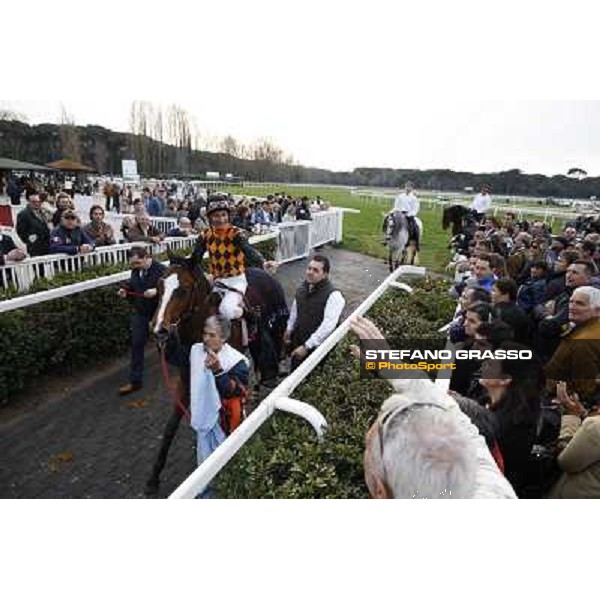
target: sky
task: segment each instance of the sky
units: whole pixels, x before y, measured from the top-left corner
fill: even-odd
[[[67,26],[66,46],[54,46],[63,66],[36,70],[37,76],[21,86],[4,86],[0,106],[25,113],[31,123],[58,120],[62,103],[78,124],[96,124],[127,131],[130,105],[136,99],[161,104],[177,103],[192,115],[202,136],[232,136],[245,143],[266,136],[304,165],[347,171],[357,167],[434,168],[487,172],[517,168],[528,173],[558,174],[576,166],[600,176],[600,91],[589,88],[595,53],[593,19],[586,18],[587,3],[575,0],[568,6],[548,1],[543,11],[524,0],[485,7],[476,2],[438,3],[424,0],[415,6],[377,0],[366,2],[272,2],[268,1],[203,3],[196,13],[179,0],[167,4],[148,1],[143,12],[108,0],[85,26]],[[39,48],[22,46],[21,62],[40,61]],[[37,8],[40,26],[57,11],[43,5]],[[60,1],[73,11],[79,4]]]

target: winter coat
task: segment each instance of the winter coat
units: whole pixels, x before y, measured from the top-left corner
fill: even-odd
[[[50,238],[50,232],[46,223],[42,216],[37,216],[29,206],[18,213],[16,227],[17,234],[26,245],[29,256],[40,256],[49,254]]]
[[[585,499],[600,499],[600,416],[587,417],[582,423],[579,417],[572,415],[563,415],[560,434],[557,447],[562,450],[558,457],[558,463],[563,473],[551,491],[549,497],[555,499]]]

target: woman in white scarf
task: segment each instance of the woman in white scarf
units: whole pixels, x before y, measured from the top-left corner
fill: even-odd
[[[244,355],[226,343],[230,333],[230,322],[222,316],[215,316],[207,319],[204,327],[203,342],[192,346],[190,357],[191,369],[190,407],[191,411],[191,424],[197,433],[197,459],[199,465],[224,441],[226,435],[220,423],[220,413],[223,400],[245,396],[249,377],[249,361]]]

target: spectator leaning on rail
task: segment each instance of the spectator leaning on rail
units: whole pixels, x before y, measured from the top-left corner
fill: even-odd
[[[26,254],[21,249],[17,248],[11,236],[3,234],[0,230],[0,266],[4,266],[8,263],[6,261],[14,262],[21,261],[26,258]],[[6,281],[15,283],[12,277],[12,269],[7,269],[5,271]],[[0,278],[0,288],[4,286],[4,278]]]
[[[103,221],[105,213],[103,208],[97,204],[91,207],[89,214],[90,222],[82,228],[86,234],[93,240],[96,247],[114,245],[116,242],[113,230],[111,225]]]
[[[165,236],[155,227],[151,224],[151,220],[149,214],[142,214],[135,217],[135,223],[124,232],[124,234],[129,242],[146,242],[156,244],[160,243]]]
[[[62,253],[72,255],[91,253],[94,249],[94,242],[83,230],[78,224],[79,220],[77,214],[73,211],[67,208],[61,215],[61,224],[52,231],[50,238],[50,253]]]
[[[387,379],[396,392],[385,401],[375,422],[366,434],[364,461],[365,479],[371,496],[375,498],[440,498],[449,499],[478,498],[513,499],[517,496],[500,471],[483,438],[471,421],[460,409],[455,400],[423,375],[422,379]],[[379,350],[384,337],[370,320],[359,317],[352,323],[352,329],[367,346],[371,340],[376,340]]]
[[[190,219],[186,217],[181,217],[178,222],[178,225],[167,232],[167,237],[188,237],[194,233],[192,228],[192,224]]]
[[[197,240],[192,256],[192,264],[201,265],[205,252],[208,252],[209,270],[214,282],[219,287],[224,290],[219,309],[220,314],[231,320],[240,319],[243,315],[243,296],[247,288],[247,282],[245,272],[247,259],[254,261],[261,267],[269,270],[278,264],[273,261],[265,261],[262,255],[251,246],[242,231],[230,223],[230,213],[231,209],[228,200],[220,196],[213,196],[210,201],[207,210],[207,215],[210,221],[210,227],[201,232]]]
[[[129,299],[132,305],[131,324],[132,338],[131,361],[129,382],[120,387],[119,392],[122,396],[143,388],[144,357],[145,346],[149,336],[149,325],[158,306],[158,298],[157,287],[159,279],[164,275],[166,268],[160,262],[154,261],[145,248],[135,247],[131,250],[130,256],[131,276],[130,281],[122,285],[118,293],[120,297]]]
[[[26,245],[28,253],[31,257],[46,255],[49,253],[50,238],[50,232],[42,211],[40,199],[38,193],[32,193],[27,197],[28,202],[27,207],[18,213],[16,227],[17,234]]]
[[[295,369],[315,348],[322,344],[338,325],[345,305],[345,300],[340,292],[333,285],[329,279],[330,269],[330,263],[328,257],[321,255],[316,255],[310,260],[305,273],[305,279],[296,292],[295,299],[292,305],[284,339],[287,344],[291,344],[291,370]]]

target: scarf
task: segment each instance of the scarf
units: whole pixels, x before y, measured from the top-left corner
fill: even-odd
[[[219,415],[221,407],[221,400],[217,389],[214,374],[204,365],[207,356],[204,344],[200,343],[192,346],[190,357],[191,375],[190,400],[191,425],[198,435],[198,464],[204,461],[225,439],[225,435],[219,424]],[[227,372],[243,359],[248,364],[247,358],[228,344],[224,345],[217,355],[222,369]]]

